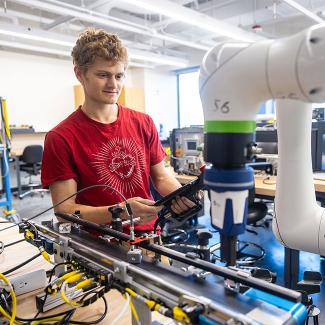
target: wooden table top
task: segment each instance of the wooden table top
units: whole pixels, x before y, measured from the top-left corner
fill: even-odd
[[[276,181],[276,176],[267,176],[255,175],[255,193],[259,195],[271,196],[275,197]],[[175,176],[178,181],[182,184],[184,184],[196,178],[195,177],[195,176],[186,175],[182,174],[178,174],[174,173]],[[325,180],[315,179],[314,178],[315,191],[318,192],[325,193]]]
[[[270,196],[275,196],[276,186],[276,177],[274,176],[255,176],[255,190],[256,194]],[[324,193],[325,191],[325,180],[314,179],[315,192]]]

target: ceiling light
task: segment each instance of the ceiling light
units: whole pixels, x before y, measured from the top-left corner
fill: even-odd
[[[32,40],[44,42],[53,44],[65,46],[72,47],[75,45],[73,42],[62,41],[57,39],[53,39],[46,37],[39,36],[27,33],[24,33],[12,31],[8,30],[0,29],[0,34],[6,35],[7,36],[11,36],[20,38]]]
[[[74,17],[84,21],[101,25],[120,29],[146,36],[168,41],[190,47],[199,49],[205,51],[209,49],[205,46],[198,43],[185,40],[170,36],[165,35],[158,33],[155,29],[151,29],[140,25],[132,23],[132,25],[125,22],[120,22],[112,20],[110,16],[99,13],[95,11],[87,10],[87,13],[81,12],[79,7],[71,5],[69,7],[64,7],[65,4],[61,1],[55,1],[56,4],[61,3],[61,5],[59,6],[49,3],[42,2],[38,0],[11,0],[14,2],[22,4],[28,6],[32,6],[46,11],[55,13],[61,15],[65,15]]]
[[[28,50],[36,52],[51,54],[69,57],[71,57],[71,53],[68,51],[59,50],[48,48],[41,47],[27,44],[24,44],[16,42],[12,42],[8,41],[0,40],[0,46],[2,46],[19,49]]]
[[[50,48],[47,48],[25,44],[20,43],[1,40],[0,41],[0,46],[1,46],[18,49],[27,50],[35,52],[50,54],[62,56],[71,58],[71,53],[68,51],[58,50]],[[137,67],[148,68],[152,69],[153,67],[154,66],[135,62],[129,62],[129,67]]]
[[[145,64],[141,63],[135,62],[130,61],[128,65],[130,67],[144,68],[153,69],[154,67],[154,65]]]
[[[136,6],[152,12],[160,14],[188,24],[192,26],[198,27],[218,35],[226,36],[237,40],[249,42],[253,42],[261,38],[256,35],[243,31],[236,27],[215,19],[207,15],[200,13],[188,8],[182,6],[176,3],[166,0],[120,0],[134,6]]]
[[[318,23],[324,23],[324,20],[320,17],[296,2],[297,1],[289,0],[282,0],[286,3],[292,7],[296,9],[305,15],[309,17]]]
[[[188,62],[187,60],[183,60],[168,56],[164,55],[154,54],[156,53],[151,53],[147,55],[145,55],[139,51],[135,50],[133,51],[129,50],[129,55],[131,59],[144,61],[167,65],[178,67],[184,67],[188,66]]]
[[[15,42],[0,40],[0,45],[12,48],[27,50],[33,51],[35,52],[51,54],[58,55],[71,58],[71,52],[66,50],[60,50],[38,46],[27,44]],[[183,67],[187,66],[187,61],[178,60],[171,58],[167,56],[159,56],[155,54],[146,56],[140,52],[134,54],[130,53],[130,59],[146,61],[164,65],[169,65],[177,67]],[[129,66],[134,67],[153,68],[153,66],[130,61]]]

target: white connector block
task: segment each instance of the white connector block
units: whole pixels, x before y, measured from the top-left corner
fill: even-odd
[[[28,292],[38,289],[46,287],[47,283],[46,271],[44,269],[40,269],[40,270],[33,271],[28,273],[10,278],[9,279],[16,295],[21,295]]]

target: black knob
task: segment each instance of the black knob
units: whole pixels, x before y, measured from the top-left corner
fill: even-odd
[[[122,220],[120,216],[120,215],[124,210],[123,208],[117,205],[110,207],[107,209],[111,212],[112,216],[112,229],[122,232],[123,231]]]
[[[111,212],[112,216],[112,219],[115,220],[120,218],[120,214],[125,210],[123,208],[117,205],[110,207],[107,209]]]
[[[207,246],[209,243],[209,239],[213,236],[211,232],[207,230],[198,230],[197,234],[198,238],[198,245],[203,246]]]

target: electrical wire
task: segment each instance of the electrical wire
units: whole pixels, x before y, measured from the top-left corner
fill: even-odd
[[[70,324],[83,325],[95,325],[101,322],[106,317],[108,310],[108,306],[106,298],[104,296],[100,297],[103,299],[104,303],[104,310],[102,315],[97,320],[84,322],[80,321],[76,321],[72,320],[71,319]],[[87,293],[82,297],[80,301],[82,301],[89,295],[93,293],[99,293],[99,291],[97,289],[96,291],[92,291]]]
[[[125,293],[126,299],[125,306],[124,304],[123,308],[120,312],[115,318],[112,322],[111,325],[117,325],[119,320],[121,319],[126,312],[129,306],[130,300],[130,296],[126,291]]]
[[[106,184],[96,184],[84,188],[72,194],[56,204],[50,207],[31,217],[24,220],[28,221],[40,216],[45,213],[57,207],[71,198],[87,190],[99,187],[109,188],[110,189],[114,192],[121,196],[121,197],[125,202],[127,205],[127,200],[125,197],[122,193],[111,186]],[[0,228],[0,232],[1,232],[19,225],[15,224],[8,227],[1,229]]]
[[[22,240],[18,240],[14,242],[4,245],[4,248],[6,248],[19,243],[22,242],[26,241],[24,240],[26,239],[20,239]]]
[[[277,183],[274,181],[270,180],[270,177],[269,176],[267,177],[262,180],[263,184],[270,185],[274,185]]]
[[[71,309],[66,315],[66,316],[61,319],[62,320],[58,322],[57,325],[69,325],[71,319],[76,310],[77,309]]]
[[[35,317],[30,319],[24,318],[22,318],[18,316],[16,316],[16,319],[19,321],[26,323],[26,322],[35,325],[35,322],[41,323],[42,322],[43,324],[43,321],[49,321],[50,319],[57,320],[61,320],[60,316],[66,316],[67,313],[71,311],[72,310],[67,310],[69,311],[66,311],[51,315],[47,315],[47,316],[35,318]]]
[[[70,262],[63,262],[55,265],[50,272],[49,281],[50,284],[52,279],[52,278],[57,267],[59,267],[65,265],[72,265],[72,263]],[[43,310],[44,305],[45,305],[48,294],[49,294],[47,290],[45,290],[45,294],[44,299],[42,305],[43,306],[39,309]],[[39,315],[41,311],[39,311],[35,314],[34,319]]]
[[[75,282],[81,279],[83,275],[84,274],[81,273],[73,275],[72,276],[65,280],[62,284],[60,292],[62,299],[69,305],[76,307],[80,307],[81,305],[78,303],[74,301],[69,299],[66,295],[65,289],[68,284],[71,283]]]
[[[34,317],[30,319],[18,317],[20,316],[16,316],[15,324],[22,325],[22,322],[25,323],[27,322],[32,325],[45,324],[44,322],[53,321],[57,322],[58,320],[62,324],[67,324],[61,321],[63,319],[58,317],[65,316],[62,318],[66,321],[69,320],[69,324],[84,325],[94,325],[99,323],[106,317],[108,309],[107,299],[103,296],[102,298],[104,302],[104,310],[102,314],[98,319],[91,321],[84,322],[80,321],[70,320],[68,315],[77,309],[70,309],[70,310],[55,314],[49,315],[42,317]],[[5,309],[4,313],[10,318],[11,310],[8,305],[6,300],[1,299],[5,304]],[[100,293],[97,287],[96,290],[89,291],[81,298],[81,302],[82,301],[91,294],[96,294]],[[60,263],[50,271],[54,273],[55,268],[64,264],[72,264],[70,263]],[[0,305],[0,312],[2,307]]]
[[[132,301],[132,296],[130,299],[130,306],[132,314],[134,318],[134,319],[138,325],[142,325],[140,323],[138,314],[134,305]]]
[[[42,255],[41,253],[38,253],[27,260],[16,266],[11,269],[7,270],[8,271],[3,272],[3,275],[6,275],[11,273],[20,268],[24,266],[35,259]]]
[[[9,315],[9,324],[11,325],[15,324],[16,312],[17,303],[16,300],[16,296],[12,286],[11,286],[10,282],[5,276],[5,274],[1,274],[0,272],[0,279],[4,281],[6,284],[10,286],[10,294],[12,298],[12,309],[11,316],[6,313],[1,306],[0,309],[1,307],[0,311],[7,319]]]
[[[67,311],[56,314],[36,318],[36,317],[29,319],[22,318],[17,316],[16,319],[23,322],[28,322],[32,325],[43,324],[44,321],[58,321],[56,320],[60,321],[62,320],[57,317],[64,316],[64,317],[73,310],[75,310],[75,308]],[[69,324],[82,325],[94,325],[98,324],[107,316],[108,308],[108,304],[106,299],[104,296],[100,298],[102,298],[104,303],[104,310],[102,314],[98,319],[91,321],[84,322],[82,321],[70,320]],[[95,293],[94,291],[87,293],[85,296],[88,294]]]
[[[103,320],[104,320],[107,314],[108,310],[108,306],[107,301],[105,297],[102,297],[102,298],[104,302],[104,311],[102,315],[97,320],[84,322],[80,321],[77,321],[71,320],[70,324],[83,325],[93,325],[98,324]]]
[[[26,221],[31,220],[43,214],[65,202],[71,198],[87,190],[95,188],[100,187],[108,188],[117,193],[125,201],[126,205],[130,210],[126,209],[129,216],[132,220],[132,213],[130,214],[131,209],[124,195],[119,191],[109,185],[105,184],[95,184],[82,189],[69,196],[56,204],[44,210],[30,218],[26,219]],[[9,270],[5,271],[3,274],[5,275],[11,273],[27,264],[31,261],[43,254],[39,253],[22,263]],[[130,299],[128,294],[126,292],[127,298],[127,303],[121,312],[115,320],[116,323],[123,315],[127,309],[128,304]],[[41,324],[42,320],[49,321],[57,321],[56,317],[50,318],[48,316],[44,318],[39,318],[39,321],[33,322],[33,325]],[[105,305],[105,309],[104,313],[101,317],[102,320],[103,315],[107,313],[107,303],[106,298],[102,297],[104,301]],[[78,322],[70,321],[71,324],[91,324],[88,322]],[[0,232],[17,226],[15,223],[14,225],[1,229]],[[98,320],[91,323],[93,324],[97,324]],[[5,312],[0,305],[1,311]],[[15,311],[14,309],[12,315],[15,315]],[[9,245],[14,245],[14,243],[10,243]],[[62,314],[66,315],[67,311]],[[13,322],[9,325],[14,324]],[[46,295],[44,301],[45,303]],[[38,312],[36,315],[40,314]],[[35,318],[32,320],[35,321]],[[15,307],[16,309],[16,304]]]

